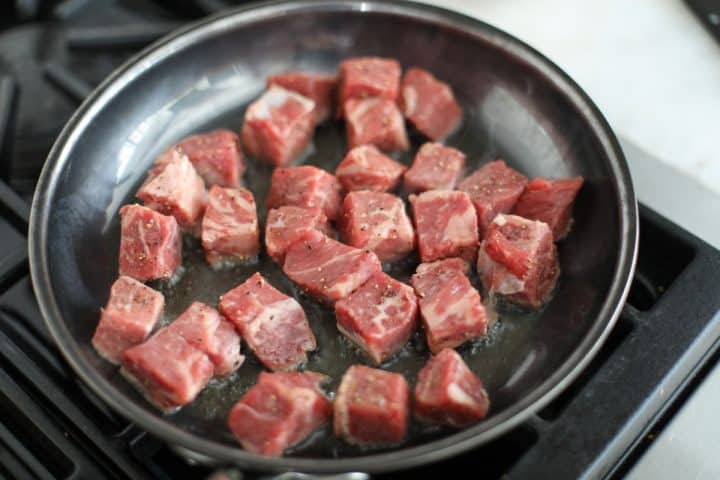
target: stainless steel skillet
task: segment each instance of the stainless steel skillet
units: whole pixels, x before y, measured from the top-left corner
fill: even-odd
[[[60,135],[43,170],[33,204],[30,231],[31,271],[40,306],[58,346],[83,382],[120,413],[167,442],[199,458],[265,471],[299,470],[308,472],[387,471],[431,462],[483,444],[527,419],[566,387],[590,360],[610,331],[623,304],[632,275],[637,245],[637,208],[629,173],[616,138],[595,105],[569,77],[537,52],[516,39],[479,21],[438,8],[411,3],[324,0],[266,3],[231,11],[186,27],[152,45],[114,73],[83,104]],[[325,430],[283,459],[262,458],[239,449],[225,427],[225,413],[254,380],[260,368],[252,359],[231,380],[210,386],[195,403],[172,416],[162,416],[143,400],[112,367],[96,355],[89,342],[110,286],[117,274],[118,208],[132,198],[155,154],[187,134],[221,126],[239,129],[245,107],[262,89],[266,75],[289,68],[332,72],[343,58],[361,55],[396,57],[404,66],[423,66],[452,85],[465,109],[466,123],[448,142],[469,154],[469,169],[500,156],[529,176],[583,176],[587,180],[576,205],[574,231],[559,247],[563,274],[554,302],[537,314],[507,311],[489,340],[462,348],[461,353],[486,383],[494,404],[489,418],[476,426],[462,431],[423,428],[414,424],[405,443],[393,449],[361,450],[341,444]],[[214,304],[218,296],[259,268],[277,287],[300,297],[321,346],[307,366],[339,378],[348,365],[364,360],[337,335],[331,313],[301,295],[270,261],[217,274],[206,268],[197,249],[187,248],[185,280],[165,291],[170,319],[196,298]],[[317,130],[314,151],[306,161],[333,171],[345,151],[341,125],[327,125]],[[399,357],[384,367],[405,373],[411,383],[428,354],[419,334]],[[262,203],[266,193],[270,170],[251,161],[244,181]],[[405,279],[415,266],[411,260],[391,269],[396,277]],[[410,162],[412,151],[400,160]]]

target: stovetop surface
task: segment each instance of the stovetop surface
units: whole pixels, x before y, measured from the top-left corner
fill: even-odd
[[[206,478],[215,469],[191,464],[167,446],[112,411],[78,381],[53,344],[40,315],[29,280],[26,247],[28,204],[42,163],[57,133],[90,89],[139,48],[185,22],[229,5],[224,0],[170,1],[135,0],[104,2],[72,0],[57,3],[21,2],[10,16],[0,16],[0,106],[0,478]],[[423,475],[459,475],[464,472],[481,472],[485,478],[575,478],[623,474],[661,427],[668,410],[676,407],[702,376],[704,366],[713,364],[720,331],[720,298],[711,291],[720,281],[720,254],[707,244],[648,209],[641,206],[639,263],[630,296],[616,327],[596,358],[566,392],[527,422],[485,447],[423,469]],[[418,471],[405,471],[376,478],[418,478]],[[245,479],[256,475],[245,472]]]

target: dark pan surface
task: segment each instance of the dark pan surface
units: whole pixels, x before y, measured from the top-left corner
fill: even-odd
[[[435,8],[416,5],[325,1],[288,4],[277,3],[225,15],[190,28],[156,44],[100,87],[70,122],[51,153],[36,195],[31,223],[31,250],[33,279],[46,320],[68,360],[88,384],[109,403],[147,429],[188,450],[260,469],[299,469],[307,471],[378,470],[398,468],[444,456],[486,441],[518,423],[556,394],[589,359],[611,328],[623,299],[633,266],[636,240],[636,207],[627,169],[614,137],[596,109],[571,81],[527,46],[479,22]],[[488,339],[460,348],[465,359],[486,384],[492,399],[491,416],[483,423],[461,432],[412,426],[406,443],[393,448],[366,452],[334,440],[327,428],[294,451],[290,459],[263,459],[238,449],[224,423],[228,410],[254,381],[261,367],[253,357],[230,379],[214,383],[191,405],[171,416],[160,416],[110,365],[100,359],[89,344],[100,309],[117,274],[118,208],[131,200],[155,155],[185,135],[218,127],[240,130],[245,106],[261,92],[266,75],[291,68],[331,72],[344,57],[373,54],[398,58],[405,67],[420,65],[451,84],[465,110],[465,124],[448,142],[468,154],[468,171],[499,156],[528,176],[582,176],[587,180],[576,203],[574,232],[560,245],[562,276],[554,301],[540,313],[530,313],[500,307],[500,319]],[[186,275],[173,287],[159,286],[167,296],[166,321],[173,318],[195,299],[215,305],[219,296],[259,269],[279,289],[297,297],[305,308],[320,345],[306,367],[333,376],[332,393],[346,367],[366,360],[337,333],[332,312],[303,296],[265,255],[258,263],[216,273],[207,267],[198,245],[190,242],[185,250]],[[333,123],[318,128],[313,147],[303,162],[333,171],[345,152],[343,126]],[[405,374],[410,383],[429,355],[419,332],[401,354],[383,366]],[[245,182],[258,199],[261,227],[266,213],[263,205],[271,170],[250,160]],[[417,262],[413,258],[392,267],[389,273],[407,282]],[[415,136],[412,151],[398,158],[408,165],[421,139]]]

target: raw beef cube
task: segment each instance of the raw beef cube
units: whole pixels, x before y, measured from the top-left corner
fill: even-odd
[[[257,100],[247,108],[242,133],[242,142],[248,154],[258,159],[276,166],[283,166],[292,162],[306,149],[312,138],[315,125],[315,102],[307,97],[281,87],[273,85]]]
[[[223,295],[220,300],[219,309],[229,320],[233,322],[250,348],[264,365],[271,370],[291,370],[296,368],[307,360],[306,352],[316,350],[316,341],[308,323],[305,313],[300,304],[294,298],[289,297],[273,287],[260,273],[255,273],[243,283]]]
[[[459,150],[436,143],[425,143],[419,150],[410,169],[405,172],[404,179],[404,185],[406,192],[415,193],[430,190],[453,190],[460,179],[465,167],[465,155]]]
[[[395,102],[398,96],[400,84],[401,68],[399,62],[393,59],[374,57],[360,57],[347,60],[341,63],[339,69],[339,108],[349,99],[364,99],[370,97],[382,97]]]
[[[321,210],[316,208],[310,209],[292,206],[283,206],[276,209],[272,209],[268,212],[266,224],[265,239],[266,249],[269,256],[280,265],[284,264],[285,254],[289,246],[310,230],[317,230],[324,233],[329,233],[328,219]]]
[[[514,213],[525,218],[542,221],[548,224],[552,230],[555,241],[560,240],[567,236],[572,224],[572,211],[575,198],[583,183],[583,177],[578,177],[566,179],[550,180],[541,177],[532,180],[526,185],[525,189],[515,205]]]
[[[409,395],[407,382],[401,374],[381,370],[359,365],[353,365],[345,373],[337,392],[333,407],[334,411],[334,433],[350,444],[361,445],[395,444],[402,441],[405,435],[408,421]]]
[[[468,261],[474,261],[477,250],[479,239],[475,212],[469,197],[465,192],[432,190],[416,195],[410,195],[409,200],[412,205],[421,261],[426,262],[451,257],[460,257]]]
[[[151,171],[147,180],[141,187],[136,195],[146,206],[163,214],[175,217],[179,226],[185,231],[191,233],[200,220],[206,203],[207,195],[203,180],[198,174],[186,155],[173,154],[172,159],[163,167],[159,166]]]
[[[487,227],[497,214],[511,212],[527,183],[527,178],[523,175],[509,167],[500,159],[483,166],[461,182],[457,189],[467,192],[473,202],[477,215],[477,221],[482,237]]]
[[[406,131],[403,117],[394,101],[376,97],[364,99],[351,99],[344,103],[348,147],[352,148],[362,145],[374,145],[384,151],[405,151],[409,149],[409,142]]]
[[[403,258],[413,250],[415,245],[415,234],[410,220],[406,213],[404,202],[398,197],[392,194],[366,191],[350,192],[344,199],[342,214],[339,224],[343,240],[347,244],[355,247],[369,250],[375,253],[382,262],[391,262]]]
[[[453,349],[446,348],[428,361],[418,374],[418,380],[414,389],[414,412],[416,417],[426,423],[446,425],[457,427],[466,427],[481,420],[486,416],[489,406],[489,399],[481,381],[467,366],[460,355]]]
[[[329,220],[335,220],[339,215],[342,198],[341,196],[342,188],[339,182],[332,174],[313,166],[296,166],[298,167],[276,168],[272,173],[270,190],[266,202],[267,209],[288,205],[306,208],[320,208]]]
[[[319,300],[331,305],[336,301],[349,295],[363,284],[376,272],[381,270],[380,261],[374,253],[345,245],[330,238],[315,230],[306,233],[287,250],[283,271],[294,281],[312,296]]]
[[[214,374],[214,366],[206,354],[189,343],[185,339],[164,327],[143,343],[125,351],[122,356],[122,372],[146,397],[149,401],[164,411],[170,411],[193,401]]]
[[[547,302],[557,282],[560,272],[557,252],[550,227],[544,222],[526,219],[515,215],[499,214],[492,222],[480,247],[477,265],[478,274],[488,292],[501,294],[514,303],[536,308]]]
[[[372,145],[361,145],[350,150],[337,168],[335,174],[346,191],[365,190],[384,192],[394,190],[398,184],[407,167],[385,155]]]
[[[119,275],[126,275],[141,281],[147,281],[157,279],[174,280],[181,267],[182,245],[182,237],[177,223],[174,217],[163,215],[146,207],[138,205],[126,205],[120,209],[121,223],[121,232],[119,258]]]
[[[120,276],[112,285],[108,302],[102,311],[100,320],[92,339],[92,343],[98,353],[104,358],[114,364],[118,364],[120,360],[120,355],[127,349],[145,341],[162,316],[164,307],[164,298],[161,293],[127,276]]]
[[[259,229],[255,201],[251,192],[245,189],[236,189],[211,186],[208,202],[201,226],[201,239],[208,263],[214,268],[255,257],[259,254],[260,247],[259,238]]]
[[[270,373],[261,372],[259,376],[258,383],[250,389],[232,409],[228,419],[229,428],[244,449],[254,453],[270,456],[279,456],[287,449],[298,444],[307,438],[314,431],[330,419],[332,412],[332,405],[319,388],[319,384],[328,378],[316,372]]]
[[[194,302],[166,328],[170,331],[182,337],[189,343],[206,354],[215,367],[215,376],[221,377],[229,374],[236,370],[244,362],[244,357],[240,353],[240,338],[232,325],[221,317],[217,310],[200,302]]]
[[[338,329],[347,337],[356,344],[377,364],[381,364],[402,348],[408,340],[416,325],[417,303],[413,289],[382,272],[377,272],[355,292],[334,304]]]
[[[219,129],[205,133],[189,136],[176,144],[171,148],[187,156],[197,172],[204,179],[206,186],[218,185],[223,187],[240,188],[241,180],[245,170],[244,158],[240,146],[240,141],[237,134],[226,129]],[[169,152],[165,152],[156,162],[156,166],[163,163],[163,157],[167,157]]]
[[[272,85],[277,85],[289,90],[294,91],[308,98],[312,99],[315,103],[315,118],[317,124],[322,123],[330,117],[332,110],[333,102],[336,92],[337,78],[333,75],[328,75],[299,72],[289,72],[270,76],[267,81],[268,87]]]
[[[458,128],[462,119],[462,111],[456,100],[449,85],[436,79],[431,73],[419,68],[410,68],[405,74],[402,81],[400,96],[400,100],[405,117],[424,135],[434,140],[440,140],[446,138]]]
[[[419,309],[430,350],[434,353],[438,353],[444,348],[454,348],[469,340],[483,337],[487,332],[488,321],[479,293],[471,284],[466,274],[467,264],[459,259],[449,259],[429,263],[421,264],[412,277],[411,282],[418,298]]]

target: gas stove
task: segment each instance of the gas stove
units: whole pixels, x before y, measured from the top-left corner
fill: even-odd
[[[230,6],[230,2],[215,0],[178,1],[126,0],[106,1],[70,0],[62,2],[17,1],[11,14],[0,16],[0,207],[0,476],[11,478],[205,478],[221,468],[197,465],[111,410],[85,387],[62,359],[46,329],[36,303],[29,278],[26,245],[28,206],[39,171],[50,147],[65,122],[93,86],[139,49],[185,22]],[[487,478],[564,478],[618,476],[627,473],[716,363],[720,329],[720,298],[713,291],[720,281],[720,252],[655,212],[651,207],[640,205],[641,237],[637,270],[628,301],[610,337],[590,366],[561,396],[522,425],[492,443],[455,458],[426,467],[421,474],[456,477],[479,471]],[[631,167],[653,170],[633,149],[626,149]],[[404,471],[375,478],[400,479],[418,478],[419,471]],[[253,472],[230,471],[229,478],[257,478]]]

